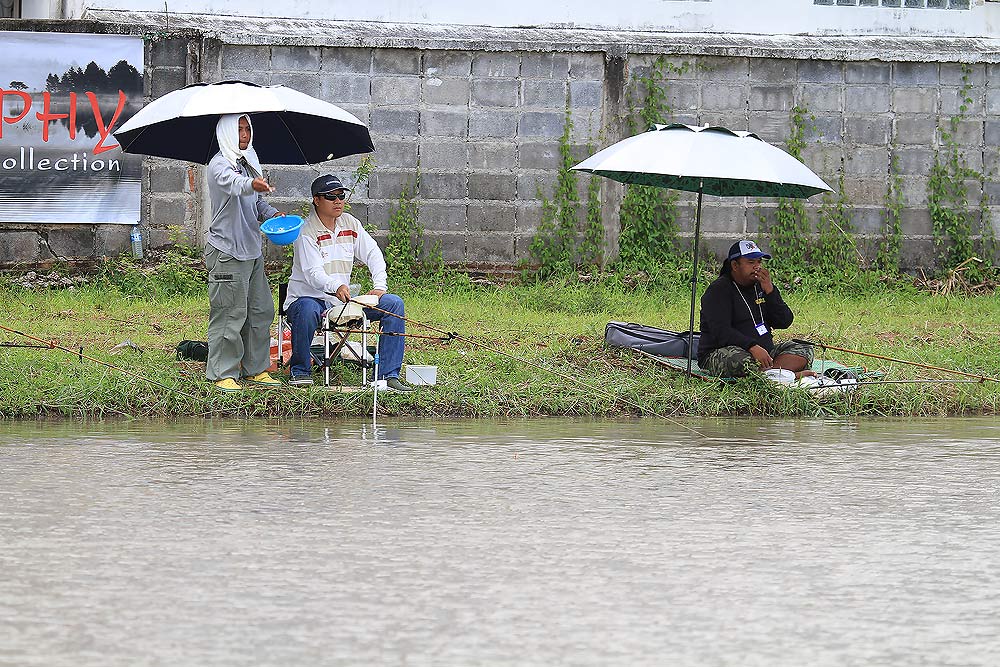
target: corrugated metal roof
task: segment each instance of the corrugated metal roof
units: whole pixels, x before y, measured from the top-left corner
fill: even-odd
[[[603,51],[616,55],[635,53],[764,57],[855,61],[1000,62],[1000,40],[983,38],[904,36],[785,36],[707,33],[690,33],[548,27],[503,27],[324,20],[311,19],[209,15],[102,9],[88,9],[82,18],[119,27],[135,34],[149,33],[196,32],[229,44],[398,48],[502,51],[571,52]]]

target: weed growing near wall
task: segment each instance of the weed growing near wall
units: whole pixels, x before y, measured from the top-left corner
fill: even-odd
[[[810,271],[817,276],[836,282],[854,279],[860,271],[862,258],[856,246],[855,229],[847,207],[848,201],[844,192],[845,177],[842,171],[839,176],[838,194],[825,193],[820,209],[817,224],[817,237],[810,254]]]
[[[586,218],[583,237],[578,251],[580,264],[584,266],[600,267],[603,263],[604,228],[602,216],[601,187],[601,178],[596,176],[590,176],[587,188],[587,195]],[[589,149],[593,153],[593,146]]]
[[[424,244],[423,229],[418,220],[419,205],[415,198],[419,187],[420,175],[418,171],[413,183],[405,185],[400,195],[397,208],[389,217],[386,244],[384,252],[390,279],[394,282],[411,279],[420,272],[421,252]]]
[[[127,297],[166,297],[192,295],[204,291],[206,282],[201,250],[192,243],[187,232],[181,226],[169,226],[168,237],[171,247],[164,251],[149,251],[146,261],[136,260],[127,252],[115,257],[104,257],[100,259],[93,282],[98,287],[114,291]],[[64,268],[62,272],[67,273],[69,268]]]
[[[115,257],[105,257],[101,259],[93,282],[97,287],[113,291],[123,296],[139,298],[182,296],[197,294],[205,290],[205,270],[200,256],[194,258],[182,251],[171,249],[150,255],[150,261],[143,263],[126,254]]]
[[[419,205],[416,196],[419,186],[420,173],[418,171],[412,184],[408,184],[402,189],[396,210],[390,215],[384,253],[386,261],[389,280],[395,284],[413,284],[417,282],[427,282],[438,283],[444,280],[448,274],[444,264],[440,241],[435,241],[428,249],[423,226],[419,220]]]
[[[372,174],[375,170],[377,165],[373,155],[370,154],[363,157],[352,175],[355,190],[361,185],[365,184],[369,181]],[[351,203],[350,202],[352,193],[351,191],[345,204],[345,211],[350,211]]]
[[[979,206],[981,225],[981,252],[987,267],[992,269],[995,272],[998,268],[994,262],[998,252],[998,245],[992,222],[992,215],[990,207],[990,199],[984,186]],[[983,184],[985,187],[985,179]]]

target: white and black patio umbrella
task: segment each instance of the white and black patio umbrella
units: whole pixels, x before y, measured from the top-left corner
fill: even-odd
[[[702,201],[704,194],[726,197],[760,196],[767,197],[807,198],[815,194],[833,191],[828,185],[800,161],[749,132],[733,131],[720,127],[700,127],[681,124],[654,125],[647,132],[624,139],[602,150],[572,168],[603,176],[623,183],[675,189],[699,193],[692,249],[693,259],[687,372],[691,371]]]
[[[206,165],[219,149],[215,132],[218,119],[225,114],[248,114],[253,124],[253,145],[261,164],[313,164],[346,156],[375,151],[368,128],[355,116],[335,105],[282,85],[266,86],[237,81],[226,81],[212,84],[198,83],[170,92],[146,105],[113,134],[124,152],[183,160]]]

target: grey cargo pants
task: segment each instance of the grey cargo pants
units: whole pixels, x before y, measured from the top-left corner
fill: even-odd
[[[207,337],[209,351],[205,377],[211,382],[227,378],[251,377],[265,371],[270,365],[270,349],[271,327],[274,317],[274,301],[264,270],[263,256],[250,260],[238,260],[210,246],[206,246],[204,257],[208,272],[208,292],[210,304],[210,313]]]

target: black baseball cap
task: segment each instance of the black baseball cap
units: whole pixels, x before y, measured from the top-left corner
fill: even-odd
[[[338,177],[329,174],[325,174],[315,179],[312,183],[311,188],[311,192],[313,196],[325,194],[338,190],[350,191],[350,188],[346,188],[342,183]]]

